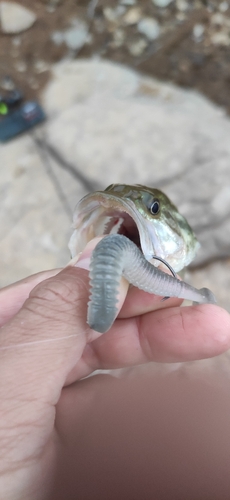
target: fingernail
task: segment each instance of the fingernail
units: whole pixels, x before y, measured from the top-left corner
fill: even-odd
[[[75,261],[71,264],[75,266],[75,267],[79,267],[84,269],[89,270],[92,252],[95,247],[102,238],[101,237],[97,237],[92,240],[88,242],[83,252],[81,252],[78,256],[71,260]]]
[[[74,266],[75,267],[83,268],[84,269],[89,270],[90,261],[90,257],[85,256],[85,252],[81,255],[80,256],[78,260]]]
[[[79,259],[82,253],[81,251],[80,253],[79,253],[68,262],[65,267],[74,266],[75,266]]]
[[[71,259],[65,267],[80,267],[85,269],[88,270],[89,268],[90,257],[86,257],[85,254],[86,253],[84,249],[84,252],[81,252]]]

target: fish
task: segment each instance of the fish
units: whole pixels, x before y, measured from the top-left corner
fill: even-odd
[[[200,246],[194,233],[186,219],[179,212],[168,196],[158,189],[139,185],[110,184],[104,191],[97,191],[82,198],[76,206],[73,218],[74,231],[69,242],[70,253],[73,258],[83,250],[88,242],[95,237],[113,234],[121,234],[133,241],[142,252],[146,260],[152,262],[156,267],[160,264],[152,257],[157,256],[166,261],[173,268],[175,272],[179,272],[193,260]]]
[[[171,297],[177,297],[191,300],[195,303],[217,303],[213,293],[207,288],[197,289],[177,278],[175,272],[179,272],[193,260],[199,247],[197,239],[191,227],[168,197],[161,190],[140,185],[111,184],[103,191],[97,191],[82,198],[77,205],[74,214],[74,230],[69,243],[69,247],[72,258],[82,251],[88,242],[96,236],[105,236],[96,246],[92,254],[90,266],[90,297],[87,314],[87,324],[93,329],[101,333],[107,332],[113,324],[117,315],[117,299],[120,281],[122,274],[129,283],[149,293]],[[170,276],[158,268],[160,261],[164,262],[174,275]]]

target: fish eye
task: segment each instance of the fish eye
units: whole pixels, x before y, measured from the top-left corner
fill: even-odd
[[[158,200],[154,200],[151,204],[149,208],[150,213],[153,215],[157,215],[159,213],[160,207],[160,202]]]

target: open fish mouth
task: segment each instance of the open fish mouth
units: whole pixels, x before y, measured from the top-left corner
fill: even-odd
[[[98,191],[87,195],[79,201],[75,209],[73,221],[74,230],[69,243],[69,247],[72,258],[84,249],[87,243],[95,237],[117,234],[125,236],[135,244],[141,251],[147,261],[151,261],[157,267],[158,262],[152,260],[154,256],[164,260],[177,272],[189,264],[193,259],[199,244],[189,224],[165,194],[157,189],[142,186],[116,185],[109,186],[105,191]]]
[[[107,211],[101,216],[101,222],[104,226],[102,235],[117,234],[123,235],[132,241],[141,249],[140,238],[138,229],[136,223],[130,215],[123,211],[115,210]]]
[[[123,200],[109,194],[97,192],[86,196],[77,205],[75,211],[73,225],[75,230],[71,237],[69,244],[71,255],[73,257],[83,250],[87,243],[95,237],[113,234],[118,234],[126,236],[129,239],[140,249],[148,260],[152,258],[154,251],[153,245],[154,241],[152,228],[150,236],[148,230],[146,220],[136,209],[134,202],[131,200]]]

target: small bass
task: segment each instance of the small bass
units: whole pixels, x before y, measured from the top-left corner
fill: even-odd
[[[91,328],[102,333],[108,331],[116,318],[117,310],[116,306],[119,283],[122,275],[133,285],[150,293],[170,297],[177,297],[191,300],[197,303],[216,303],[215,298],[211,291],[205,288],[198,290],[186,283],[157,269],[160,259],[177,272],[181,270],[192,261],[199,247],[199,244],[189,224],[166,195],[158,189],[150,188],[140,185],[130,185],[112,184],[103,191],[98,191],[86,196],[77,204],[74,214],[74,231],[69,243],[72,258],[83,250],[88,241],[97,236],[106,236],[98,244],[93,252],[90,267],[90,277],[91,293],[88,308],[87,322]]]

